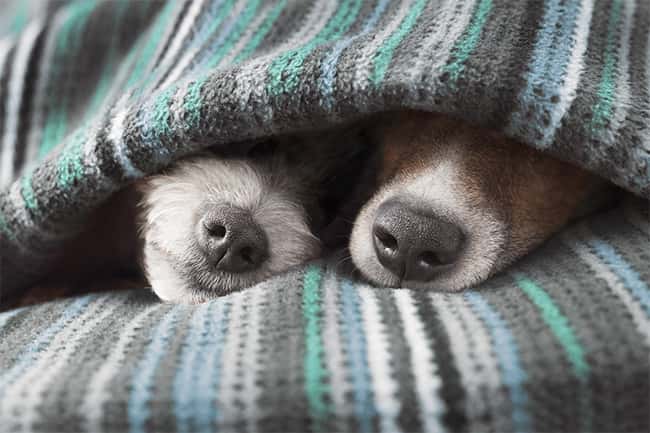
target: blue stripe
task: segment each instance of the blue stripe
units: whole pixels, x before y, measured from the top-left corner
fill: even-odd
[[[650,289],[646,283],[642,280],[638,272],[610,245],[605,241],[597,238],[593,238],[586,241],[592,249],[596,252],[597,256],[607,264],[610,268],[624,283],[626,287],[641,304],[646,314],[650,317]]]
[[[560,7],[559,0],[553,0],[548,3],[543,21],[544,25],[540,32],[533,52],[525,89],[519,97],[519,110],[512,114],[510,129],[522,137],[525,131],[529,131],[530,120],[525,111],[531,110],[535,119],[533,123],[541,126],[543,135],[541,139],[527,133],[528,140],[541,146],[546,147],[551,144],[556,129],[560,123],[562,114],[556,108],[557,104],[552,101],[562,87],[570,60],[571,50],[575,45],[573,33],[577,24],[576,21],[581,1],[567,2],[566,7]]]
[[[245,13],[246,8],[242,8],[237,16],[228,19],[225,23],[215,40],[201,48],[197,54],[188,65],[189,71],[201,71],[206,64],[208,63],[230,35],[237,24],[241,15]]]
[[[192,49],[198,45],[203,45],[198,51],[188,65],[191,68],[195,58],[206,58],[202,54],[206,47],[205,45],[219,27],[226,17],[230,15],[230,9],[233,5],[232,1],[227,5],[223,5],[224,0],[212,0],[211,5],[207,13],[201,13],[199,23],[195,24],[193,29],[198,29],[196,38],[191,43],[188,48],[188,50]],[[219,36],[220,38],[223,34],[223,30]]]
[[[329,111],[333,110],[334,101],[333,94],[333,90],[337,64],[342,53],[350,44],[360,37],[366,34],[373,29],[384,12],[389,2],[388,0],[380,0],[376,6],[371,16],[367,19],[361,32],[354,36],[343,39],[336,43],[329,55],[324,60],[321,67],[321,79],[319,83],[319,88],[323,99],[321,105]]]
[[[180,366],[175,377],[173,392],[174,410],[178,432],[208,431],[213,428],[212,420],[216,417],[218,413],[216,404],[218,387],[221,376],[221,356],[227,328],[230,305],[228,301],[218,300],[199,306],[193,315],[190,333],[186,339],[180,361]]]
[[[40,356],[49,346],[58,333],[62,331],[70,322],[83,312],[90,302],[96,299],[98,295],[89,295],[77,299],[65,308],[58,320],[47,328],[23,351],[21,355],[12,366],[0,374],[0,400],[2,400],[5,390],[13,383],[38,360]]]
[[[478,292],[472,291],[464,295],[466,300],[470,303],[472,308],[487,325],[503,376],[503,381],[508,388],[513,407],[512,412],[513,429],[518,432],[527,432],[532,430],[529,415],[527,411],[529,400],[524,384],[527,379],[527,375],[522,366],[518,355],[519,350],[513,335],[501,317]]]
[[[354,392],[354,411],[359,423],[359,431],[364,432],[372,431],[372,419],[376,412],[372,395],[372,389],[370,380],[367,353],[367,344],[363,329],[360,308],[360,297],[354,285],[349,280],[344,280],[341,285],[342,292],[343,314],[345,325],[342,330],[344,337],[352,375],[352,385]]]
[[[182,307],[177,305],[167,312],[163,318],[155,328],[151,342],[147,345],[144,355],[134,370],[132,377],[132,386],[127,407],[130,432],[135,433],[145,433],[145,424],[149,416],[149,409],[148,404],[151,399],[155,378],[155,374],[162,358],[167,354],[166,350],[173,335],[175,329],[177,317]]]

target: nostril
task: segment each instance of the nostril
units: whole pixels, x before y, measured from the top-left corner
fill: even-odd
[[[227,235],[227,230],[225,226],[217,223],[207,224],[206,222],[205,226],[206,232],[207,230],[208,235],[214,238],[223,238]]]
[[[426,266],[433,267],[445,264],[440,258],[439,255],[431,251],[425,251],[418,256],[418,261],[422,264]]]
[[[246,246],[241,249],[240,248],[239,255],[246,264],[250,265],[254,265],[255,263],[254,254],[253,250],[250,246]]]
[[[383,228],[379,226],[374,228],[374,235],[380,245],[391,253],[397,251],[398,247],[398,242],[396,238]]]

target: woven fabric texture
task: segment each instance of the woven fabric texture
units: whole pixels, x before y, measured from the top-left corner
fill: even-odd
[[[450,295],[402,290],[379,290],[342,277],[327,259],[249,289],[196,307],[162,305],[145,291],[89,295],[0,314],[0,427],[12,431],[203,431],[208,430],[331,431],[650,431],[650,228],[647,201],[650,191],[650,3],[638,0],[400,0],[333,0],[39,1],[0,1],[0,289],[3,295],[24,291],[43,274],[77,220],[123,186],[206,146],[235,146],[243,140],[347,121],[384,110],[417,109],[446,113],[486,126],[598,173],[638,196],[613,211],[571,227],[506,273],[467,293]]]

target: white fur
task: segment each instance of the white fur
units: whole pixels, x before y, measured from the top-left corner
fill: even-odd
[[[198,157],[180,163],[169,173],[147,179],[144,187],[142,236],[145,242],[143,262],[146,275],[155,293],[163,300],[174,302],[202,302],[210,297],[250,286],[270,276],[314,258],[320,254],[319,242],[310,231],[307,214],[304,207],[305,183],[292,177],[293,171],[279,160],[265,161],[220,159],[213,157]],[[269,247],[269,256],[259,269],[244,273],[226,273],[211,268],[198,248],[196,237],[197,224],[203,213],[211,205],[230,205],[250,211],[252,218],[265,232]]]

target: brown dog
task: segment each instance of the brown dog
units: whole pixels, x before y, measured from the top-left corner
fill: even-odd
[[[605,183],[593,175],[496,134],[444,116],[420,112],[402,112],[377,116],[352,129],[283,138],[269,149],[234,158],[206,155],[180,161],[163,174],[152,176],[123,191],[96,212],[84,234],[70,244],[61,267],[71,274],[100,267],[132,267],[138,260],[155,293],[164,300],[175,302],[198,302],[248,286],[319,256],[321,249],[318,239],[324,232],[326,213],[321,205],[332,189],[331,178],[354,165],[352,161],[358,154],[360,130],[376,142],[373,163],[366,163],[366,179],[355,188],[363,206],[345,206],[354,225],[345,234],[353,262],[364,277],[378,285],[455,291],[477,284],[538,245],[576,216],[581,215],[596,193],[603,190]],[[139,237],[134,229],[138,220]]]
[[[508,139],[501,134],[472,126],[445,116],[421,112],[402,112],[384,117],[372,134],[379,146],[378,188],[356,217],[349,247],[354,264],[369,281],[382,286],[396,286],[455,291],[477,284],[531,250],[574,218],[602,204],[607,183],[583,170]]]

